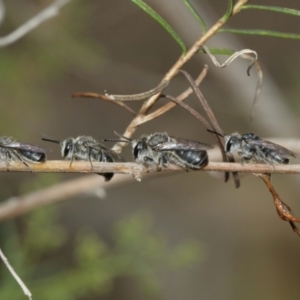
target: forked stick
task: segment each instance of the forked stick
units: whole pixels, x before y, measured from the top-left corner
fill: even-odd
[[[205,111],[210,122],[210,126],[209,127],[205,126],[209,129],[218,132],[223,133],[223,132],[214,114],[207,101],[204,97],[199,88],[193,79],[186,71],[180,70],[181,73],[183,73],[190,83],[192,88],[199,100],[204,110]],[[234,158],[231,154],[225,153],[224,148],[224,139],[222,136],[214,135],[216,139],[220,149],[222,156],[224,162],[234,162]],[[236,188],[240,187],[240,183],[237,172],[232,172]],[[198,115],[197,119],[199,120],[200,116],[200,114],[190,107],[191,108],[187,109],[188,105],[186,103],[183,107],[186,109],[195,116],[196,113]],[[229,173],[225,171],[225,182],[228,181],[229,177]]]
[[[296,226],[294,222],[300,223],[300,218],[295,217],[291,212],[291,208],[281,200],[274,187],[270,179],[270,174],[254,173],[254,174],[262,179],[270,192],[273,198],[274,204],[278,214],[281,219],[285,221],[288,221],[292,228],[295,233],[299,236],[300,236],[300,231]]]

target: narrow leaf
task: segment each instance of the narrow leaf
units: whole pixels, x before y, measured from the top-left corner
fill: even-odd
[[[228,6],[227,10],[225,14],[221,19],[223,22],[226,22],[232,14],[234,2],[233,0],[229,0],[228,2]]]
[[[232,55],[235,51],[231,49],[223,48],[209,48],[210,52],[215,55]],[[199,51],[199,53],[206,53],[206,52],[202,47]]]
[[[300,16],[300,11],[298,10],[286,8],[271,6],[253,5],[244,5],[246,6],[242,6],[241,9],[250,9],[265,10],[275,12],[283,13],[292,15],[296,16]]]
[[[169,24],[158,14],[149,6],[144,2],[141,0],[131,0],[132,2],[138,6],[143,10],[161,25],[173,38],[180,46],[182,50],[182,55],[185,55],[186,53],[186,47],[185,45],[179,36]]]
[[[221,29],[217,32],[227,32],[231,33],[249,35],[266,36],[282,38],[296,39],[300,39],[300,34],[296,34],[280,32],[275,31],[259,30],[240,29],[234,29],[228,28],[226,29]]]
[[[183,0],[183,1],[185,4],[189,9],[200,24],[202,28],[202,33],[203,35],[206,31],[206,25],[204,21],[201,17],[197,12],[194,7],[190,4],[189,0]]]

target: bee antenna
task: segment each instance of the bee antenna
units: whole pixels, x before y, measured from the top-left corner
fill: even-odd
[[[52,142],[55,143],[60,144],[60,141],[48,135],[43,134],[44,137],[41,139],[44,141]]]
[[[115,131],[114,132],[115,134],[120,137],[131,143],[132,141],[133,140],[122,135]]]
[[[127,140],[113,139],[104,139],[101,141],[108,142],[118,142],[131,143],[131,140]]]
[[[214,130],[207,129],[207,131],[215,134],[219,136],[224,137],[225,135]]]

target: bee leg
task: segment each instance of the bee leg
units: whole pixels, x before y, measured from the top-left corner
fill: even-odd
[[[253,161],[253,157],[251,156],[246,156],[243,154],[241,155],[240,153],[241,159],[241,163],[243,164],[247,163],[251,163]]]
[[[91,147],[89,147],[88,155],[89,157],[89,161],[91,166],[91,170],[93,170],[93,166],[91,158],[91,153],[92,155],[91,151],[92,151]]]
[[[9,171],[9,160],[12,159],[12,158],[9,152],[7,150],[5,153],[6,159],[5,160],[6,166],[6,170]]]
[[[15,150],[14,153],[19,160],[28,168],[29,168],[29,169],[32,173],[32,170],[28,164],[26,163],[22,157],[23,156],[20,156]]]
[[[266,159],[264,159],[264,162],[269,165],[271,165],[274,171],[275,171],[275,165],[273,163]],[[268,173],[270,177],[271,177],[271,174]]]
[[[188,164],[186,164],[179,160],[175,160],[177,161],[173,161],[174,163],[182,168],[187,172],[189,172],[190,171],[187,165]]]
[[[159,171],[159,173],[162,169],[163,165],[163,161],[162,157],[160,157],[158,158],[157,167],[157,171]]]
[[[73,154],[70,162],[69,168],[71,168],[74,158],[74,156]]]
[[[143,164],[147,167],[150,165],[156,164],[155,163],[152,158],[148,157],[149,156],[144,156],[143,159]]]
[[[169,158],[167,154],[161,154],[163,155],[159,156],[158,163],[158,169],[156,170],[161,171],[163,167],[167,168],[169,165]]]

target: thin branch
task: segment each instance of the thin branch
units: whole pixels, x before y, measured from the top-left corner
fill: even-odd
[[[10,198],[0,204],[0,221],[10,219],[31,211],[39,207],[64,201],[78,195],[101,188],[108,189],[120,184],[125,184],[133,180],[131,176],[115,175],[113,179],[109,182],[105,182],[101,176],[88,175],[86,176],[64,182],[48,188],[33,192],[23,196],[15,197]],[[93,171],[89,162],[84,162],[74,161],[70,169],[70,161],[49,161],[44,164],[36,165],[29,165],[33,172],[52,172],[55,170],[59,172],[74,173],[98,173],[113,172],[133,175],[135,179],[140,180],[142,174],[151,173],[159,176],[162,172],[158,172],[156,167],[146,167],[142,165],[134,163],[93,163]],[[292,174],[300,174],[300,165],[278,165],[274,166],[265,164],[248,164],[211,162],[201,170],[206,171],[215,171],[222,172],[227,171],[231,172],[235,171],[249,173],[269,173]],[[9,166],[10,171],[18,171],[29,172],[30,170],[20,162],[14,162]],[[183,169],[175,165],[170,165],[170,167],[162,169],[163,172],[170,171],[183,171]],[[221,156],[214,149],[208,151],[210,159],[216,159]],[[5,171],[7,166],[1,163],[0,170]]]
[[[170,81],[168,80],[162,80],[162,81],[159,85],[152,89],[148,91],[142,93],[129,95],[114,95],[106,93],[105,96],[101,95],[99,96],[105,97],[111,100],[120,101],[137,101],[146,99],[157,94],[161,92],[169,85]]]
[[[142,116],[138,119],[136,120],[135,125],[137,126],[152,120],[157,117],[165,113],[177,105],[171,101],[163,106],[151,113],[144,116]],[[195,83],[198,87],[203,80],[206,76],[208,72],[208,67],[206,64],[203,69],[197,78],[196,78]],[[182,93],[176,97],[177,101],[181,102],[187,98],[191,93],[192,95],[193,89],[190,87],[187,89]]]
[[[185,71],[184,70],[180,70],[188,80],[200,102],[210,122],[210,126],[206,128],[209,129],[213,128],[213,130],[218,132],[221,133],[223,132],[210,106],[197,85],[196,86],[195,82],[191,76]],[[215,138],[217,142],[222,155],[223,161],[228,162],[226,161],[233,162],[234,162],[234,158],[231,153],[226,153],[224,149],[224,139],[223,137],[218,135],[214,135],[214,139]],[[235,172],[232,173],[234,179],[235,187],[238,188],[240,187],[240,182],[238,176],[239,175]],[[229,174],[231,173],[225,172],[225,181],[226,183],[229,179]],[[195,115],[195,112],[191,114]],[[191,110],[187,110],[190,111],[191,113]]]
[[[21,196],[10,198],[0,204],[0,221],[1,221],[17,217],[33,210],[39,207],[65,201],[73,197],[86,193],[86,191],[93,191],[105,186],[105,189],[115,186],[122,183],[128,183],[131,178],[127,176],[115,175],[112,181],[106,183],[100,176],[90,175],[66,181],[47,188],[44,188],[39,191],[35,191]]]
[[[150,173],[158,171],[156,166],[147,166],[133,162],[121,162],[115,163],[97,162],[93,162],[92,167],[90,161],[73,161],[70,167],[70,161],[61,160],[61,161],[50,160],[44,163],[38,164],[29,164],[28,162],[29,167],[20,162],[10,162],[8,167],[5,162],[0,162],[0,172],[23,172],[46,173],[115,173],[132,175],[139,181],[142,173]],[[296,164],[292,164],[288,165],[284,164],[278,164],[274,165],[266,164],[248,164],[220,162],[209,162],[209,164],[200,170],[205,171],[215,171],[222,172],[226,171],[231,172],[262,173],[294,174],[300,174],[300,165]],[[185,171],[179,166],[175,165],[171,165],[167,168],[164,168],[160,171]]]
[[[29,299],[32,300],[32,295],[30,291],[26,286],[21,279],[14,270],[12,266],[10,265],[8,260],[3,253],[1,249],[0,250],[0,258],[1,258],[8,269],[19,285],[23,291],[26,296],[28,296]]]
[[[218,30],[231,18],[227,18],[227,20],[220,19],[202,36],[201,36],[187,52],[185,56],[181,56],[177,61],[166,74],[162,80],[162,81],[170,81],[175,76],[185,63],[187,63],[199,50],[210,38],[218,32]],[[136,117],[135,117],[127,127],[122,135],[130,139],[136,130],[138,122],[142,117],[146,116],[148,112],[158,99],[161,94],[156,94],[148,99],[143,105]],[[246,4],[249,0],[238,0],[233,9],[231,17],[240,11],[242,6]],[[113,150],[119,153],[126,145],[119,143],[113,147]]]
[[[181,101],[179,101],[175,98],[169,95],[165,95],[163,96],[172,101],[176,104],[187,110],[189,112],[203,124],[206,128],[207,129],[213,130],[213,129],[209,122],[199,113],[191,107],[185,103]]]
[[[3,22],[5,17],[6,11],[6,10],[3,0],[0,0],[0,26]]]
[[[122,107],[129,112],[135,116],[136,116],[136,112],[133,110],[128,106],[125,103],[117,101],[100,94],[88,92],[84,92],[86,93],[76,93],[72,94],[72,97],[76,98],[79,97],[94,98],[99,99],[110,102],[111,103]]]
[[[299,236],[300,236],[300,230],[295,226],[294,222],[300,223],[300,218],[295,217],[291,212],[291,208],[281,200],[272,183],[270,177],[271,179],[270,175],[266,174],[254,174],[257,176],[261,178],[267,187],[271,194],[272,195],[275,207],[280,218],[285,221],[288,221],[291,226],[293,231]]]
[[[0,47],[4,47],[13,43],[34,29],[47,20],[56,16],[57,16],[61,8],[65,5],[72,1],[73,0],[56,0],[55,2],[48,6],[48,7],[32,18],[25,23],[9,34],[5,36],[0,38]]]

